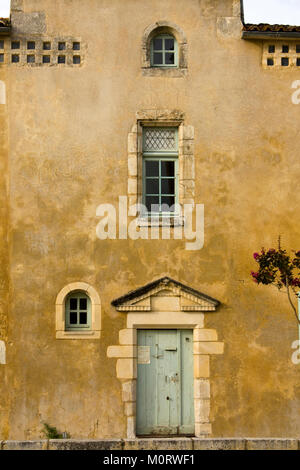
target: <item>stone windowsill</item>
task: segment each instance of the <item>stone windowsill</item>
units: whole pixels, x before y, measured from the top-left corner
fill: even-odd
[[[138,226],[140,227],[144,227],[148,226],[157,227],[167,226],[172,227],[183,226],[184,224],[184,218],[183,216],[161,217],[152,217],[142,216],[138,218]]]
[[[178,67],[174,68],[154,67],[144,67],[143,66],[142,71],[143,76],[147,76],[154,77],[161,76],[173,78],[182,78],[186,76],[187,74],[187,68],[182,68]]]

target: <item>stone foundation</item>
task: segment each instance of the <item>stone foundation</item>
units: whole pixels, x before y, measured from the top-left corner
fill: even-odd
[[[131,440],[127,439],[97,440],[79,440],[71,439],[19,441],[0,441],[0,450],[101,450],[162,450],[175,450],[179,451],[186,450],[190,451],[195,450],[300,450],[300,440],[291,438],[287,439],[275,438],[218,438],[210,439],[188,438],[143,438]]]

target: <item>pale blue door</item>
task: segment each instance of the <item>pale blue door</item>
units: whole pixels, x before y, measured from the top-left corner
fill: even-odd
[[[173,435],[194,434],[193,374],[193,330],[138,330],[138,360],[137,383],[137,435]]]

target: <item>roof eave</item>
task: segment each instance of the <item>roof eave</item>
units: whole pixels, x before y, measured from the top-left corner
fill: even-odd
[[[11,32],[11,27],[9,26],[5,27],[7,26],[3,27],[0,27],[0,36],[9,36]]]
[[[300,32],[287,32],[259,31],[242,31],[242,39],[260,39],[258,40],[265,39],[296,39],[296,40],[300,38]]]

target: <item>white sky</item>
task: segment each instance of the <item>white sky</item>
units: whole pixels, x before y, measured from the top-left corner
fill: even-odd
[[[0,17],[9,17],[10,7],[10,0],[0,0]]]
[[[258,23],[281,24],[300,25],[300,0],[244,0],[244,14],[246,23]]]
[[[244,4],[245,22],[252,23],[257,23],[264,22],[272,24],[280,23],[281,24],[300,25],[300,0],[244,0]],[[10,0],[0,0],[0,17],[9,17]]]

